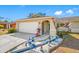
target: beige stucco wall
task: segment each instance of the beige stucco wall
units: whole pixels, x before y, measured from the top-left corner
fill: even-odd
[[[54,19],[50,19],[52,18],[48,19],[43,19],[40,21],[38,21],[39,25],[39,28],[42,29],[42,23],[42,22],[47,21],[49,21],[50,25],[50,35],[52,36],[56,36],[56,29],[54,24],[54,20],[53,22]],[[41,30],[40,34],[42,34],[42,30]]]
[[[52,36],[56,36],[56,29],[54,24],[54,20],[53,22],[54,18],[49,17],[47,18],[40,18],[32,19],[28,20],[26,19],[22,21],[21,19],[21,21],[17,21],[16,24],[17,32],[19,29],[17,28],[19,28],[18,24],[21,22],[27,22],[25,23],[30,22],[38,22],[39,25],[38,28],[42,29],[42,22],[47,21],[49,21],[50,25],[50,35]],[[40,34],[42,34],[42,30],[41,29]]]

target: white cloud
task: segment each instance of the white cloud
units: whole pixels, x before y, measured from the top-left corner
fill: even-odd
[[[65,13],[72,14],[75,12],[71,9],[70,9],[66,11],[67,12]]]
[[[60,9],[60,11],[57,11],[53,14],[57,15],[61,15],[63,13]]]

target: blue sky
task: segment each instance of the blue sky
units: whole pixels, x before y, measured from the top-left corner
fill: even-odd
[[[37,13],[41,12],[42,13],[46,13],[47,16],[62,17],[73,16],[79,16],[79,6],[77,5],[0,5],[0,16],[3,17],[5,18],[3,19],[7,19],[11,21],[15,21],[16,19],[27,18],[30,13]]]

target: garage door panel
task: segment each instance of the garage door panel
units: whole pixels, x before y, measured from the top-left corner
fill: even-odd
[[[38,27],[38,22],[22,22],[24,23],[19,23],[19,32],[23,32],[30,33],[36,33],[36,31]]]

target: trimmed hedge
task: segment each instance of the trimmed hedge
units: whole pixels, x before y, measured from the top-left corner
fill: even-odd
[[[12,33],[16,32],[16,29],[14,28],[10,28],[9,30],[8,28],[8,33]]]

